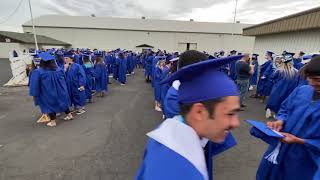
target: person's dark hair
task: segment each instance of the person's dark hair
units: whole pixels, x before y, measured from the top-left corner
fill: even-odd
[[[43,61],[42,59],[40,62],[40,67],[46,70],[50,70],[53,71],[57,69],[57,64],[56,66],[55,60]]]
[[[173,73],[177,71],[177,65],[178,63],[177,62],[173,62],[171,65],[170,69],[170,73]]]
[[[209,116],[212,117],[213,117],[214,113],[214,110],[216,105],[224,100],[224,98],[218,98],[216,99],[210,100],[199,102],[200,103],[204,105],[206,109],[209,113]],[[180,106],[180,114],[185,118],[186,116],[190,111],[192,107],[195,103],[190,103],[192,104],[179,104]]]
[[[123,53],[119,53],[118,56],[120,59],[124,59],[125,57]]]
[[[320,56],[315,56],[317,57],[312,58],[308,64],[306,65],[304,66],[306,66],[304,70],[304,72],[306,76],[306,77],[315,76],[320,76]]]
[[[56,55],[56,57],[57,63],[62,64],[64,64],[64,58],[62,56]]]
[[[83,62],[86,62],[84,63],[89,62],[90,62],[90,60],[88,56],[83,56]]]
[[[100,57],[96,57],[96,62],[94,63],[98,64],[99,63],[103,64],[104,62],[102,58]]]
[[[208,56],[204,53],[194,50],[189,50],[187,51],[186,51],[180,55],[178,64],[178,68],[181,68],[188,65],[196,63],[201,61],[208,60]]]

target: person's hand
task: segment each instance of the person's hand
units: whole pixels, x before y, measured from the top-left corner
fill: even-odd
[[[69,65],[70,64],[66,63],[64,65],[64,70],[66,71],[68,69]]]
[[[79,90],[82,91],[84,91],[85,90],[84,86],[80,86]]]
[[[289,133],[285,133],[281,132],[281,134],[285,137],[280,140],[282,143],[289,144],[304,144],[304,140],[293,135]]]
[[[263,76],[262,75],[261,79],[265,79],[267,77]]]
[[[272,129],[279,132],[280,131],[282,130],[283,126],[283,121],[277,120],[278,121],[273,121],[267,122],[267,126]]]

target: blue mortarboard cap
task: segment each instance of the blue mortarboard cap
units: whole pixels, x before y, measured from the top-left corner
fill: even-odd
[[[265,123],[253,120],[246,120],[247,124],[248,123],[260,131],[267,135],[271,137],[280,138],[281,138],[285,137],[281,134],[269,128]]]
[[[287,54],[283,55],[283,59],[282,62],[287,63],[285,62],[289,62],[293,60],[293,57],[295,53],[286,52],[286,53]]]
[[[62,56],[64,53],[63,52],[59,50],[60,51],[56,51],[56,54]]]
[[[74,56],[74,54],[73,53],[69,51],[70,52],[65,52],[64,55],[64,57],[68,57],[73,58]]]
[[[260,55],[258,54],[254,54],[256,53],[252,54],[253,55],[251,56],[256,58]]]
[[[53,54],[55,50],[53,49],[49,49],[47,52],[51,54]]]
[[[180,80],[181,84],[179,88],[178,94],[178,101],[183,104],[195,103],[207,100],[215,99],[228,96],[238,96],[239,94],[237,86],[235,84],[225,73],[218,71],[218,67],[232,62],[240,59],[244,56],[230,56],[224,58],[216,59],[212,59],[189,65],[182,68],[177,71],[161,82],[162,84],[166,83],[170,83],[176,80]]]
[[[291,52],[286,52],[285,56],[286,55],[289,55],[294,56],[296,54]]]
[[[272,51],[268,51],[265,53],[271,56],[274,54]]]
[[[235,50],[230,51],[231,54],[234,54],[238,51]]]
[[[44,61],[55,60],[55,57],[49,53],[48,52],[44,52],[39,54],[38,53],[39,58],[40,58]]]

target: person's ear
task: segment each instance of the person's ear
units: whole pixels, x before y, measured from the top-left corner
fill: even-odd
[[[208,114],[208,113],[205,107],[202,103],[196,103],[192,105],[190,112],[190,114],[194,120],[199,121],[203,120]]]

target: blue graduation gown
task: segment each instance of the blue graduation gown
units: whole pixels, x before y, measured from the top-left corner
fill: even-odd
[[[229,76],[232,80],[236,80],[237,79],[236,68],[236,62],[238,61],[233,61],[233,62],[229,64],[230,70]]]
[[[271,78],[272,75],[275,70],[275,69],[272,63],[271,63],[266,70],[263,75],[265,77],[264,79],[260,79],[260,80],[262,84],[262,88],[263,88],[261,92],[260,91],[260,95],[265,96],[269,96],[272,90],[273,84],[273,82]]]
[[[148,77],[146,76],[151,76],[152,74],[152,64],[154,57],[152,56],[147,56],[145,60],[145,76]]]
[[[77,64],[78,63],[74,63],[70,65],[66,71],[66,79],[68,90],[72,105],[73,105],[76,107],[83,107],[85,104],[86,94],[85,96],[85,91],[81,91],[79,90],[80,86],[81,86],[85,87],[86,83],[86,76],[84,71],[81,65]]]
[[[119,70],[117,62],[118,60],[116,59],[119,59],[114,56],[112,62],[111,66],[112,68],[112,72],[114,80],[118,80],[118,76],[119,72],[118,73]]]
[[[253,62],[254,66],[254,73],[250,79],[250,85],[257,85],[258,79],[258,72],[259,74],[258,70],[259,66],[258,61],[255,61]]]
[[[174,180],[178,179],[189,180],[202,180],[206,179],[200,171],[193,165],[191,161],[182,155],[163,144],[154,139],[150,137],[145,151],[143,161],[137,174],[135,180],[164,180]],[[212,160],[213,156],[217,155],[227,150],[236,145],[236,141],[230,133],[226,138],[225,142],[220,144],[209,141],[204,149],[205,162],[207,175],[209,180],[213,180],[213,165]],[[168,119],[165,121],[176,121],[177,116],[172,119]],[[169,135],[172,135],[169,131]]]
[[[167,93],[163,101],[163,112],[166,118],[172,118],[180,113],[180,109],[178,101],[178,90],[171,86],[167,92]]]
[[[95,71],[96,76],[95,80],[96,86],[96,91],[98,92],[102,92],[107,91],[107,69],[105,64],[103,63],[98,63],[97,65],[96,63],[94,69]]]
[[[267,61],[263,64],[262,64],[260,68],[260,72],[259,79],[257,87],[257,94],[261,95],[263,94],[264,86],[266,81],[265,79],[261,79],[261,78],[264,74],[267,69],[272,63],[272,62],[273,61],[269,60]]]
[[[294,67],[295,68],[298,70],[299,70],[305,65],[302,63],[302,59],[300,58],[295,58],[293,59]]]
[[[96,75],[93,65],[92,67],[85,67],[83,64],[83,68],[85,72],[86,76],[86,84],[85,89],[86,99],[92,99],[92,93],[94,82],[94,78]]]
[[[160,67],[157,66],[155,69],[153,77],[153,83],[154,93],[154,97],[156,101],[161,102],[161,87],[160,83],[162,79],[162,69],[161,71]]]
[[[308,85],[309,84],[307,80],[301,76],[299,75],[297,78],[297,87],[303,86],[304,85]]]
[[[35,105],[39,105],[42,113],[53,113],[64,112],[69,108],[70,102],[65,76],[63,70],[59,68],[56,70],[45,70],[40,68],[33,71],[30,77],[30,87],[29,92],[30,96],[35,97]]]
[[[74,58],[75,63],[80,64],[78,65],[83,65],[82,56],[83,55],[76,54],[75,53]]]
[[[135,61],[134,63],[135,59],[133,55],[129,55],[127,58],[127,70],[130,75],[134,70],[135,64]]]
[[[274,112],[277,113],[280,108],[281,104],[292,92],[296,87],[297,81],[298,72],[293,78],[286,78],[283,73],[282,75],[279,71],[275,71],[271,78],[271,79],[274,83],[273,87],[268,100],[266,107],[267,110],[268,108]]]
[[[305,140],[305,145],[293,144],[285,144],[281,143],[281,147],[277,158],[278,164],[276,165],[263,158],[260,164],[257,174],[257,180],[300,180],[304,179],[313,180],[318,180],[318,175],[320,168],[320,125],[319,121],[320,117],[320,100],[313,101],[312,98],[314,91],[313,87],[307,85],[296,88],[282,104],[277,116],[277,119],[284,121],[283,131],[294,135]],[[264,156],[264,157],[274,150],[275,146],[280,140],[266,136],[258,130],[253,128],[251,134],[261,139],[270,145]]]
[[[168,83],[164,83],[166,84],[161,84],[161,103],[163,107],[165,97],[169,88],[170,88],[170,84]],[[164,66],[163,70],[162,71],[161,78],[162,80],[168,77],[169,76],[170,68],[168,66]]]
[[[127,65],[127,60],[126,58],[122,59],[118,58],[117,57],[116,62],[118,66],[118,81],[121,83],[126,83],[126,79]]]

